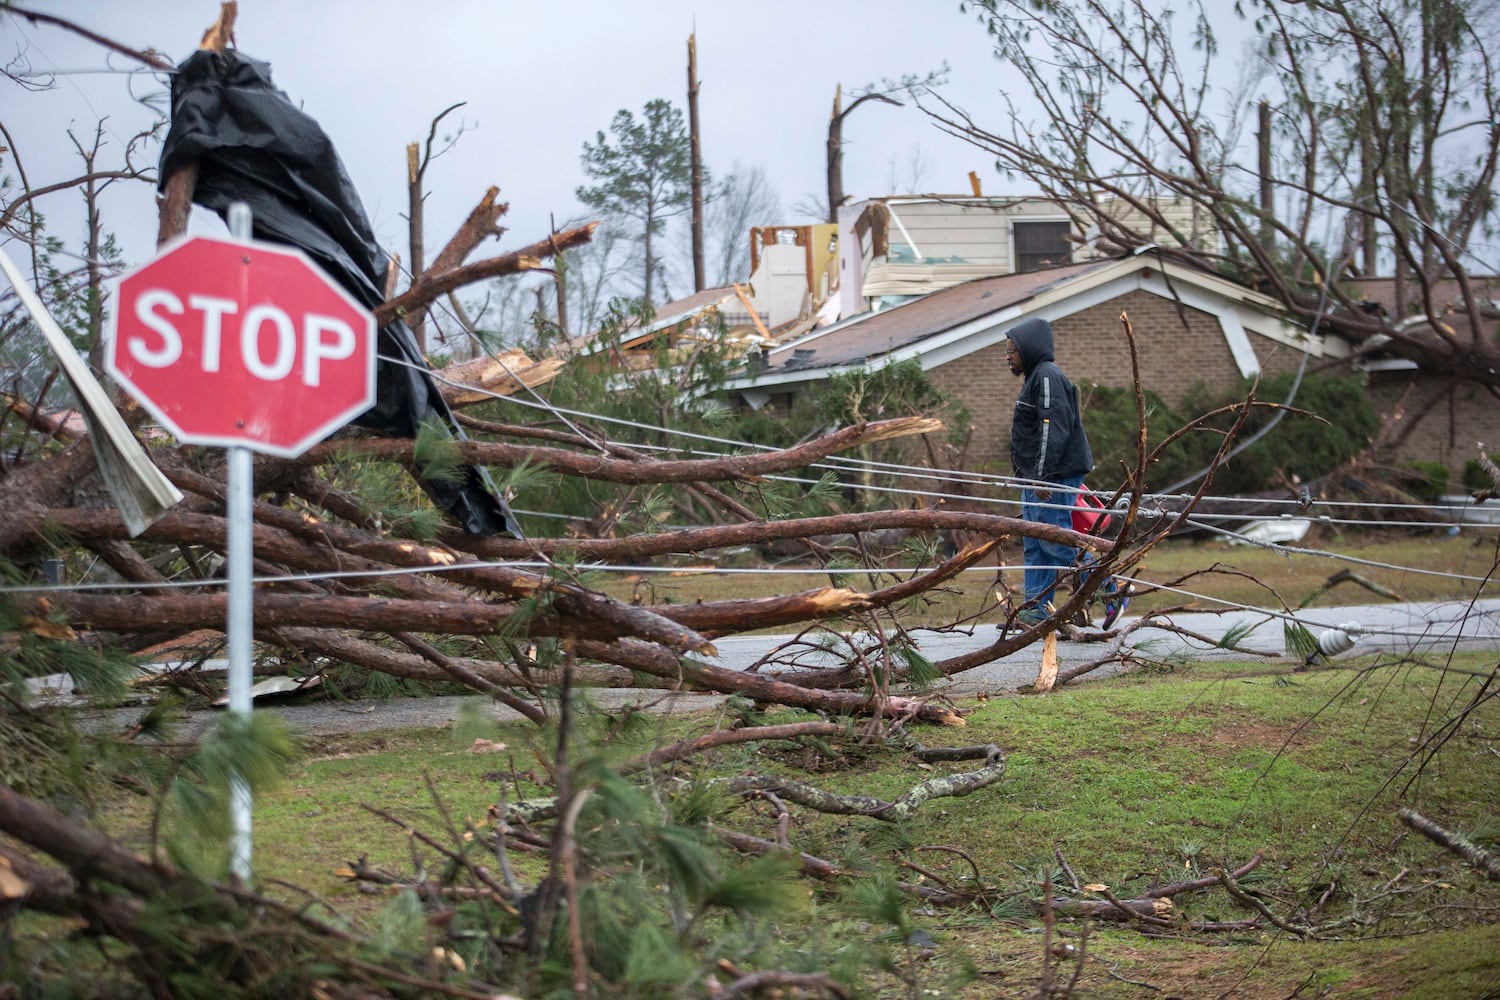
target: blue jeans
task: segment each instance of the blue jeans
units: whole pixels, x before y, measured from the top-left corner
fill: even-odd
[[[1023,536],[1024,575],[1023,582],[1027,606],[1044,609],[1045,603],[1052,601],[1060,571],[1072,565],[1079,551],[1073,547],[1029,536]],[[1072,505],[1076,499],[1076,491],[1084,479],[1082,475],[1055,480],[1048,506],[1043,506],[1035,489],[1028,487],[1022,489],[1022,516],[1025,520],[1067,528],[1072,528]]]

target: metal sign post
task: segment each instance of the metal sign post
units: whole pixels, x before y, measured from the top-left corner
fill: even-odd
[[[182,442],[227,448],[228,482],[227,512],[229,709],[232,718],[248,722],[252,708],[253,660],[253,451],[294,458],[375,403],[376,330],[373,315],[298,250],[253,241],[250,207],[237,202],[227,213],[232,240],[191,237],[164,250],[158,257],[121,277],[116,284],[115,308],[106,325],[106,370]],[[250,788],[240,773],[230,775],[230,871],[243,881],[251,875],[252,813]]]
[[[229,712],[243,717],[247,724],[252,710],[253,661],[252,650],[253,624],[253,454],[247,446],[235,445],[228,447],[227,547],[228,607],[226,630],[229,663],[228,674]],[[248,883],[251,873],[252,826],[252,800],[249,785],[236,770],[230,776],[231,845],[230,870],[236,877]],[[248,242],[253,234],[251,212],[247,204],[237,202],[229,208],[228,221],[231,236]]]
[[[228,606],[227,623],[229,711],[248,720],[252,707],[253,662],[252,651],[253,621],[252,575],[253,567],[253,454],[247,447],[235,446],[228,449],[228,499],[227,512]],[[242,880],[248,881],[251,871],[252,816],[250,788],[238,771],[231,773],[230,800],[232,831],[230,868]]]

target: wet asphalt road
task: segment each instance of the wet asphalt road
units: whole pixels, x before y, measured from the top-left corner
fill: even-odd
[[[1358,625],[1348,630],[1354,647],[1341,655],[1351,656],[1381,651],[1438,654],[1450,650],[1500,650],[1500,599],[1474,602],[1436,602],[1311,609],[1296,616],[1315,636],[1350,622]],[[445,727],[455,721],[468,696],[379,701],[257,704],[254,710],[278,714],[292,733],[305,736],[326,736],[405,729]],[[1153,659],[1254,659],[1252,655],[1213,646],[1233,628],[1248,628],[1240,648],[1273,655],[1271,662],[1286,662],[1283,619],[1258,613],[1236,611],[1223,614],[1197,613],[1173,616],[1171,624],[1202,638],[1191,638],[1147,623],[1129,634],[1127,642],[1137,657]],[[1030,686],[1036,679],[1043,645],[1036,643],[1016,653],[972,669],[936,685],[931,691],[954,698],[1010,692]],[[597,705],[615,708],[633,704],[650,711],[685,711],[711,708],[723,700],[720,695],[672,693],[645,689],[594,689],[589,694]],[[922,653],[934,662],[990,645],[997,638],[993,625],[960,631],[915,633]],[[790,635],[729,637],[718,641],[716,665],[745,670],[791,639]],[[1070,641],[1057,644],[1060,671],[1102,657],[1108,647],[1102,641]],[[101,729],[128,726],[142,709],[134,708],[95,714],[93,724]],[[211,725],[217,713],[195,713],[178,737],[193,738]],[[1122,665],[1116,662],[1084,676],[1085,680],[1119,673]],[[489,709],[497,719],[516,719],[517,714],[496,705]]]

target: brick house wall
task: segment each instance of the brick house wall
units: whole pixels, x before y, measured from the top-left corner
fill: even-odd
[[[1142,383],[1174,405],[1199,383],[1215,386],[1232,386],[1241,376],[1219,323],[1212,314],[1178,304],[1140,289],[1054,322],[1056,361],[1086,396],[1089,383],[1118,387],[1131,385],[1130,351],[1119,316],[1128,313],[1134,333]],[[1021,382],[1008,371],[1003,341],[929,371],[932,383],[962,399],[971,411],[974,426],[967,457],[973,466],[1009,471],[1009,438],[1012,407]],[[1295,369],[1301,357],[1297,351],[1251,332],[1246,332],[1266,375]]]
[[[1478,445],[1481,441],[1492,458],[1500,448],[1500,404],[1482,387],[1471,384],[1455,384],[1443,379],[1411,371],[1369,373],[1367,393],[1377,413],[1386,416],[1399,414],[1403,426],[1395,431],[1398,435],[1409,428],[1409,435],[1400,441],[1389,460],[1396,465],[1415,461],[1442,462],[1452,471],[1449,490],[1462,493],[1461,476],[1465,463],[1478,457]]]

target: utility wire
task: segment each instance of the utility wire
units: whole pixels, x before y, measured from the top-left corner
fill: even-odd
[[[600,423],[616,424],[656,435],[666,435],[723,445],[736,449],[769,452],[782,450],[774,446],[717,437],[610,416],[558,407],[548,402],[533,403],[446,378],[437,372],[431,372],[435,379],[450,386],[487,395],[496,400],[541,409],[560,417],[573,417]],[[954,481],[1013,488],[1040,485],[1039,481],[1019,477],[870,461],[840,456],[829,456],[807,466],[835,471],[859,470],[888,473],[906,478]],[[1365,507],[1392,510],[1398,509],[1464,511],[1465,507],[1437,504],[1354,501],[1314,501],[1314,505],[1331,504],[1342,507]],[[1018,501],[954,494],[897,489],[874,483],[862,490],[978,502],[995,502],[1015,505]],[[608,445],[619,445],[646,452],[684,454],[661,445],[606,439]],[[1142,501],[1188,501],[1194,497],[1171,489],[1161,492],[1141,493]],[[1304,502],[1296,498],[1256,498],[1255,503],[1275,506],[1304,507]],[[711,458],[733,457],[735,452],[693,449],[685,449],[685,454]],[[1242,501],[1242,496],[1207,494],[1203,500]],[[383,360],[415,368],[419,367],[410,362],[381,355]],[[1224,514],[1211,516],[1243,521],[1247,515]],[[1108,496],[1110,491],[1088,490],[1094,496]],[[799,483],[817,483],[807,479],[787,479]],[[1063,508],[1069,504],[1043,505]],[[515,378],[515,373],[507,368],[506,372]],[[1431,522],[1416,522],[1430,526]]]
[[[556,407],[526,387],[538,401],[534,403],[458,383],[422,366],[410,366],[431,373],[436,380],[520,405],[543,409],[565,421],[581,437],[598,447],[604,447],[577,429],[567,417],[577,417],[736,448],[775,451],[774,447],[687,432]],[[1211,520],[1245,520],[1244,516],[1196,514],[1186,522],[1200,529],[1290,555],[1314,556],[1380,568],[1481,583],[1489,578],[1395,565],[1351,556],[1260,541],[1207,523]],[[951,481],[957,479],[992,485],[1012,485],[1028,482],[1010,477],[839,458],[835,461],[815,463],[813,467],[831,468],[839,472],[859,467],[911,478]],[[356,573],[322,573],[256,578],[261,583],[324,580],[350,576],[440,572],[442,567],[420,567]],[[1013,505],[1016,501],[876,485],[875,490],[891,495],[921,497],[928,500],[948,500]],[[580,568],[596,572],[682,572],[681,568],[611,566],[607,564],[590,564]],[[1343,507],[1377,507],[1383,509],[1434,509],[1434,505],[1350,502],[1337,504]],[[724,573],[825,573],[829,570],[732,569],[716,568],[705,572]],[[145,584],[67,584],[62,589],[151,589]],[[453,569],[492,566],[521,566],[547,568],[551,563],[462,563]],[[1389,525],[1393,522],[1337,519],[1318,514],[1319,522],[1355,525]],[[59,587],[0,587],[0,593],[30,593]],[[213,585],[214,581],[182,581],[166,584],[171,587],[198,588]],[[1190,498],[1174,493],[1175,487],[1159,494],[1144,494],[1151,500]],[[838,572],[918,572],[917,568],[875,570],[848,568]],[[800,477],[767,477],[801,485],[816,485],[816,481]],[[972,571],[997,572],[1017,567],[1001,566],[997,567],[975,567]],[[501,360],[492,356],[518,384],[525,385]],[[692,449],[692,453],[721,457],[726,453]],[[400,365],[410,365],[406,360],[382,356],[386,361]],[[1404,525],[1430,527],[1432,522],[1395,522]],[[1301,504],[1291,498],[1271,504]],[[1466,508],[1438,507],[1449,511],[1462,511]],[[652,447],[630,443],[630,447],[646,449]],[[1072,506],[1068,504],[1050,504],[1053,508]]]
[[[448,378],[439,372],[401,358],[380,355],[381,361],[425,372],[444,385],[486,395],[495,400],[544,410],[563,421],[581,440],[598,449],[617,444],[640,451],[682,453],[657,444],[606,439],[602,442],[580,430],[570,418],[616,424],[656,435],[677,436],[739,449],[769,452],[780,450],[776,447],[688,432],[605,415],[558,407],[541,398],[503,360],[492,354],[491,359],[538,401],[530,402]],[[1037,481],[1012,476],[882,462],[839,456],[828,456],[807,467],[839,472],[855,470],[881,473],[913,479],[1013,488],[1039,485]],[[1367,508],[1387,510],[1425,510],[1459,514],[1469,511],[1469,507],[1434,503],[1412,503],[1342,500],[1312,502],[1344,508]],[[1020,501],[943,492],[900,489],[876,483],[860,487],[869,492],[1015,506]],[[1141,503],[1188,502],[1194,495],[1175,492],[1179,485],[1160,491],[1141,492]],[[1323,521],[1346,525],[1429,526],[1434,522],[1396,522],[1373,520],[1330,519],[1325,515],[1316,515]],[[1255,498],[1256,505],[1307,508],[1303,500],[1288,498]],[[687,454],[713,458],[732,457],[733,452],[688,448]],[[1247,514],[1201,514],[1197,517],[1246,521]],[[1207,494],[1201,500],[1224,501],[1244,501],[1243,496]],[[780,481],[816,485],[816,480],[788,477]],[[1106,496],[1113,491],[1088,490],[1095,496]],[[1067,504],[1041,504],[1059,508],[1071,506]],[[87,259],[77,254],[67,254],[80,260]],[[1488,526],[1477,522],[1474,527]]]

